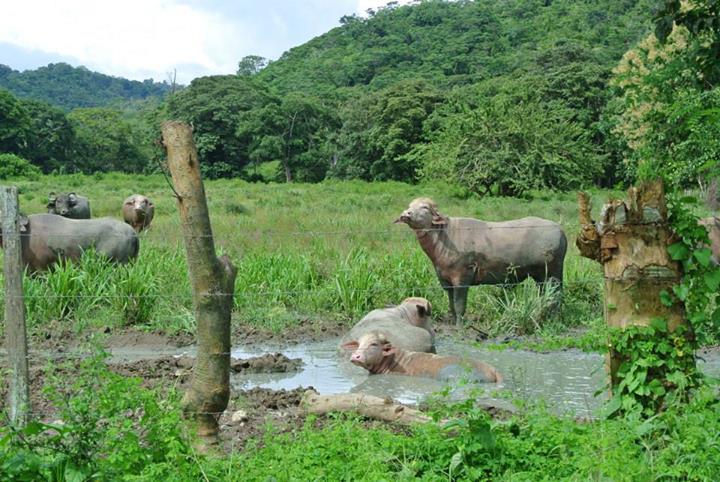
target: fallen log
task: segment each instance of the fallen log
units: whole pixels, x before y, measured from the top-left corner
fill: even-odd
[[[307,390],[303,396],[300,406],[301,410],[308,414],[323,415],[332,412],[355,412],[365,417],[381,421],[399,423],[405,425],[433,422],[431,418],[420,411],[395,402],[389,398],[382,398],[370,395],[358,394],[351,394],[321,395],[312,390]]]

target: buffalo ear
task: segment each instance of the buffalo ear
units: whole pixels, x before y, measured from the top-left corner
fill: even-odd
[[[75,193],[73,192],[68,194],[68,199],[70,204],[72,205],[76,203],[77,201],[77,197]]]
[[[354,340],[353,341],[347,342],[341,345],[341,348],[348,350],[355,350],[359,348],[359,342]]]
[[[432,224],[437,225],[447,225],[447,218],[443,216],[437,212],[433,212]]]
[[[47,207],[54,207],[56,203],[56,195],[54,192],[50,192],[52,193],[49,193]]]
[[[27,233],[29,230],[29,219],[25,216],[21,216],[18,220],[18,225],[20,233]]]
[[[418,314],[421,317],[430,317],[431,315],[431,306],[429,302],[426,304],[417,304],[416,306]]]

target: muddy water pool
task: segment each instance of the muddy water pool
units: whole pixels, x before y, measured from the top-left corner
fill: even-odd
[[[490,350],[456,343],[449,340],[439,340],[437,353],[472,357],[486,361],[497,367],[505,378],[502,384],[475,384],[485,392],[480,397],[501,406],[510,404],[509,399],[522,400],[545,400],[554,412],[590,416],[606,399],[603,355],[572,350],[538,353],[520,350]],[[246,389],[258,386],[273,389],[289,389],[312,386],[322,394],[354,392],[390,397],[405,403],[418,403],[431,394],[447,387],[445,383],[429,379],[391,375],[368,375],[366,371],[351,364],[338,351],[338,338],[288,347],[268,346],[238,347],[233,350],[233,357],[242,358],[260,355],[268,351],[280,351],[290,358],[301,358],[305,364],[302,370],[294,373],[233,375],[231,382],[236,389]],[[701,353],[700,367],[713,376],[720,376],[720,357],[717,352]],[[450,386],[455,397],[461,398],[470,386]]]
[[[444,341],[438,343],[437,350],[438,354],[451,354],[472,357],[489,362],[501,371],[505,379],[502,384],[464,384],[460,380],[453,385],[429,379],[391,375],[368,375],[366,371],[349,363],[338,351],[339,339],[334,339],[290,347],[282,350],[278,347],[240,347],[233,350],[233,357],[242,358],[259,355],[267,351],[281,351],[290,358],[301,358],[305,364],[301,371],[293,373],[232,375],[233,388],[246,389],[258,386],[274,389],[291,389],[300,386],[313,387],[322,394],[352,392],[391,397],[405,403],[418,403],[431,394],[448,387],[452,398],[459,398],[471,388],[480,388],[483,392],[481,397],[500,405],[509,405],[508,393],[513,394],[511,398],[528,400],[545,399],[556,411],[588,414],[602,402],[592,395],[604,384],[603,357],[597,354],[587,354],[574,350],[544,354],[515,350],[491,351]]]
[[[431,394],[448,387],[453,398],[461,398],[472,386],[484,389],[481,397],[501,406],[511,406],[510,400],[545,400],[555,413],[568,413],[583,416],[592,415],[606,397],[604,390],[605,378],[602,355],[572,350],[538,353],[521,350],[490,350],[443,339],[438,340],[437,353],[473,357],[493,364],[505,376],[502,384],[449,385],[435,380],[394,375],[368,375],[366,371],[349,363],[338,349],[339,339],[335,338],[322,341],[286,346],[268,344],[234,347],[231,355],[236,358],[247,358],[271,352],[280,352],[291,358],[301,358],[305,364],[301,370],[287,373],[231,374],[231,384],[238,390],[260,387],[277,390],[301,387],[312,387],[322,394],[355,392],[390,397],[405,403],[418,403]],[[130,346],[111,349],[111,362],[124,362],[170,355],[195,355],[195,348],[174,349],[145,346]],[[720,352],[716,350],[704,350],[699,353],[699,363],[702,369],[711,376],[720,377]],[[593,395],[600,390],[600,396]]]

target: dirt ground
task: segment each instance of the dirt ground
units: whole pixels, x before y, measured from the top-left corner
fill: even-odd
[[[49,359],[55,360],[55,375],[72,380],[79,363],[78,354],[90,353],[90,346],[98,344],[109,350],[135,350],[146,353],[176,352],[180,348],[192,345],[195,339],[188,334],[170,335],[143,331],[132,327],[113,329],[89,330],[79,335],[52,322],[42,329],[34,331],[29,341],[30,353],[31,404],[36,417],[46,422],[53,422],[57,417],[56,409],[42,390],[46,380],[45,368]],[[313,387],[298,387],[292,390],[272,390],[261,388],[246,390],[233,390],[228,407],[220,419],[222,441],[228,450],[242,448],[251,439],[260,440],[269,422],[277,433],[299,430],[306,422],[306,418],[298,408],[303,392]],[[167,355],[131,361],[110,361],[111,370],[121,375],[141,378],[143,387],[165,390],[173,387],[182,390],[189,385],[194,361],[193,357]],[[348,331],[347,325],[337,322],[302,323],[279,333],[246,326],[233,327],[232,345],[275,344],[288,345],[336,337]],[[280,353],[268,353],[258,357],[231,361],[231,369],[237,373],[288,372],[301,369],[301,359],[291,359]],[[456,328],[453,324],[441,323],[436,328],[437,335],[445,337],[459,337],[465,340],[483,340],[483,335],[472,330]],[[4,409],[7,391],[7,383],[0,386],[0,412]],[[0,374],[6,370],[6,358],[0,355]],[[319,427],[327,421],[320,416],[313,423]],[[381,422],[367,421],[369,427]],[[400,426],[392,430],[405,431]]]

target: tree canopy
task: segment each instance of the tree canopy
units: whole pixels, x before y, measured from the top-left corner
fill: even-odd
[[[441,178],[473,192],[519,195],[536,188],[568,189],[590,185],[610,186],[634,180],[643,157],[660,159],[680,177],[694,176],[716,156],[717,148],[706,138],[717,138],[712,121],[717,101],[710,64],[701,60],[716,33],[711,2],[699,1],[697,15],[658,0],[456,0],[420,0],[407,5],[391,4],[369,12],[368,17],[343,16],[338,27],[286,52],[274,62],[254,54],[238,60],[237,74],[202,77],[176,92],[167,83],[131,82],[60,64],[21,73],[0,65],[0,86],[7,85],[18,95],[0,94],[8,120],[0,120],[1,151],[16,152],[44,170],[92,171],[114,169],[136,171],[153,170],[160,121],[170,118],[191,122],[205,176],[211,177],[246,176],[247,167],[269,162],[280,166],[273,180],[321,181],[327,177],[412,181]],[[658,12],[656,31],[666,34],[668,17],[687,32],[681,53],[674,45],[673,34],[664,35],[650,51],[646,39],[653,29],[653,11]],[[23,100],[24,96],[51,102],[69,114],[45,104]]]

